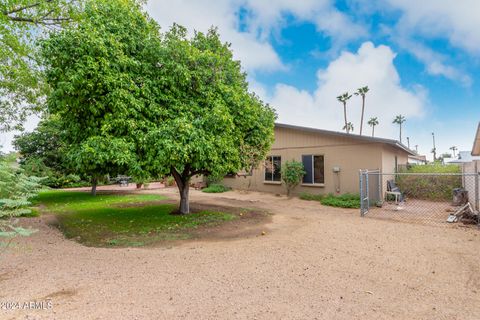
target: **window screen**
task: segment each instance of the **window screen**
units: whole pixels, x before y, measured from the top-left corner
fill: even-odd
[[[314,156],[314,183],[324,184],[324,156]]]
[[[268,156],[266,160],[265,167],[265,181],[281,181],[281,157],[279,156]]]

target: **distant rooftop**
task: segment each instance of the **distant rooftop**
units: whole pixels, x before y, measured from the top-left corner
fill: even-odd
[[[459,163],[466,163],[470,162],[474,160],[480,160],[480,156],[473,156],[471,155],[471,151],[459,151],[458,158],[447,162],[452,164]]]

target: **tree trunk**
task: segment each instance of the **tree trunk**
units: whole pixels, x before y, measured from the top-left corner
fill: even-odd
[[[360,135],[362,135],[363,126],[364,112],[365,102],[365,98],[363,95],[362,100],[362,112],[361,116],[360,131]]]
[[[98,180],[97,177],[92,177],[91,184],[92,182],[91,194],[92,196],[96,196],[96,192]]]
[[[345,127],[347,134],[349,130],[348,129],[347,121],[346,108],[346,104],[344,101],[344,115]]]
[[[143,185],[143,183],[136,183],[136,189],[141,189]]]
[[[372,126],[372,137],[375,137],[375,126]]]
[[[400,134],[399,139],[400,137],[400,143],[402,143],[402,126],[400,123]]]
[[[190,184],[186,183],[181,190],[179,187],[180,195],[180,203],[179,212],[182,214],[186,214],[190,213],[189,202],[189,185]]]
[[[190,177],[188,174],[188,170],[185,170],[181,175],[176,169],[172,168],[171,173],[174,178],[180,193],[180,204],[178,212],[180,214],[186,214],[190,213],[189,202],[189,183]]]

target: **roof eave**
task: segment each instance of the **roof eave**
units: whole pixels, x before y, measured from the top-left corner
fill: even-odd
[[[477,128],[477,130],[476,135],[474,141],[471,154],[473,156],[480,156],[480,121]]]
[[[364,136],[353,134],[349,134],[341,132],[327,130],[308,127],[299,126],[279,123],[275,123],[276,128],[277,127],[295,130],[299,130],[317,133],[321,133],[331,135],[338,136],[360,140],[379,143],[387,144],[400,149],[404,151],[410,155],[416,155],[416,153],[411,150],[406,146],[396,140],[383,138]]]

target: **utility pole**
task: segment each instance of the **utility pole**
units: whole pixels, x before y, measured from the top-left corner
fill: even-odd
[[[407,138],[407,145],[410,150],[410,141],[408,136]]]
[[[418,145],[415,145],[415,150],[418,155]]]
[[[432,152],[433,154],[433,160],[436,161],[436,151],[435,140],[435,136],[434,132],[432,132],[433,146]]]

